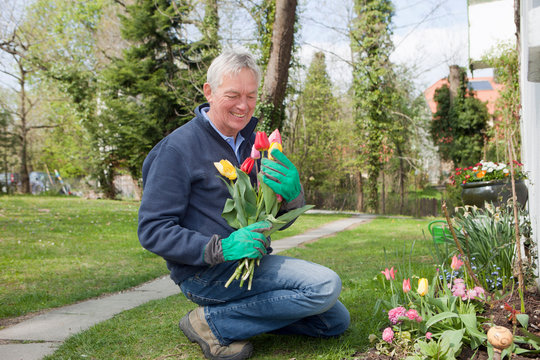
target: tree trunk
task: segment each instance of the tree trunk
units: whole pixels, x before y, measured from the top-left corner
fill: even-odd
[[[401,153],[401,150],[398,151],[399,161],[399,179],[400,199],[399,210],[399,214],[403,214],[404,208],[405,185],[405,175],[404,162],[403,157]]]
[[[384,167],[381,172],[382,183],[381,192],[381,198],[382,214],[385,214],[386,212],[386,203],[385,190],[386,192],[385,183],[385,179],[384,172],[385,174]]]
[[[294,30],[297,0],[276,0],[276,11],[275,20],[272,33],[272,46],[266,73],[264,79],[261,100],[263,106],[260,116],[260,122],[265,130],[271,130],[275,128],[281,128],[282,124],[282,112],[283,102],[287,86],[289,68],[294,37]],[[264,110],[270,108],[270,112]]]
[[[460,80],[460,69],[458,65],[451,65],[449,68],[449,80],[450,100],[450,104],[452,105],[455,97],[457,96],[458,88],[459,90]]]
[[[28,155],[27,151],[28,147],[27,138],[28,131],[27,124],[27,114],[26,103],[27,101],[25,88],[26,82],[26,72],[22,65],[22,58],[19,58],[18,64],[21,76],[19,80],[20,90],[20,106],[19,113],[21,124],[21,129],[20,138],[21,142],[20,165],[20,179],[22,187],[21,191],[26,194],[30,193],[30,186],[28,166]]]
[[[363,212],[364,208],[363,184],[363,180],[361,172],[358,173],[356,190],[357,196],[357,211],[362,212]]]

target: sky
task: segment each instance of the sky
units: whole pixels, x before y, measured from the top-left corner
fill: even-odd
[[[467,0],[393,0],[395,11],[393,19],[393,40],[395,49],[390,58],[395,63],[404,65],[412,70],[414,81],[420,92],[438,80],[448,75],[450,65],[468,66],[468,33]],[[351,58],[346,26],[352,15],[351,0],[320,0],[303,2],[304,10],[300,15],[304,25],[301,30],[301,59],[308,65],[315,51],[325,50],[327,57],[327,66],[332,79],[340,89],[342,84],[346,86],[351,82],[351,71],[346,62]]]
[[[393,0],[395,10],[392,27],[395,50],[391,55],[391,59],[394,63],[403,65],[410,69],[418,91],[422,91],[438,80],[448,75],[450,65],[468,66],[468,19],[467,0]],[[338,90],[345,91],[351,83],[350,48],[347,25],[352,17],[352,0],[298,0],[298,11],[301,26],[299,40],[301,63],[308,67],[315,51],[326,51],[327,67],[331,77]],[[249,16],[238,15],[238,6],[233,6],[236,17],[225,11],[220,16],[222,24],[220,34],[225,42],[252,41],[253,28],[248,30],[245,21]],[[484,76],[491,75],[490,71],[475,72],[474,76]],[[480,19],[493,19],[493,14],[485,13]],[[6,82],[6,78],[0,74],[0,82]],[[481,43],[483,39],[478,37],[477,41]],[[503,0],[502,2],[514,2],[511,0]],[[225,7],[228,2],[223,2]]]

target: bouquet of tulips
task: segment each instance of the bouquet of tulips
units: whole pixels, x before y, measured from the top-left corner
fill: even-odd
[[[265,156],[272,160],[270,153],[274,148],[282,152],[282,142],[280,132],[276,129],[269,137],[263,132],[257,132],[255,141],[249,158],[244,161],[239,169],[235,167],[227,160],[214,163],[220,174],[229,180],[222,179],[225,183],[231,196],[226,202],[222,213],[223,217],[232,228],[239,229],[260,221],[266,220],[272,224],[271,228],[263,233],[267,237],[313,207],[313,205],[308,205],[287,212],[277,218],[283,199],[262,181],[262,175],[257,169],[257,160]],[[232,281],[240,278],[240,287],[248,279],[248,290],[250,290],[255,266],[260,260],[246,259],[241,259],[235,272],[224,286],[229,286]],[[249,175],[255,169],[257,176],[257,184],[252,186]]]

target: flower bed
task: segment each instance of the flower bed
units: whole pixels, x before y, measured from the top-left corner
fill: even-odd
[[[488,330],[496,325],[508,328],[513,334],[513,342],[508,343],[509,347],[502,350],[502,358],[527,359],[540,358],[540,296],[535,292],[519,293],[512,271],[514,267],[514,230],[512,208],[496,208],[489,206],[484,210],[467,207],[457,211],[452,224],[459,236],[458,240],[443,245],[452,249],[436,259],[437,266],[433,279],[419,278],[413,274],[404,274],[400,276],[394,268],[386,269],[378,277],[384,287],[388,289],[388,297],[379,301],[377,311],[386,311],[388,321],[381,326],[381,334],[369,336],[374,347],[369,353],[355,355],[354,359],[405,359],[409,360],[432,359],[492,359],[496,348],[488,340]],[[521,235],[528,236],[530,230],[526,213],[522,211],[519,226]],[[536,259],[527,259],[524,269],[535,263]],[[533,284],[531,275],[526,280]]]
[[[473,299],[458,297],[462,301],[455,299],[455,304],[462,305],[475,303],[478,312],[472,313],[465,311],[468,306],[462,307],[456,306],[454,311],[444,312],[425,318],[415,309],[408,309],[402,306],[388,310],[389,325],[382,332],[380,336],[370,335],[375,347],[365,353],[355,353],[351,359],[378,360],[403,359],[437,359],[435,353],[446,351],[446,355],[440,359],[475,359],[484,360],[491,359],[492,349],[485,339],[488,330],[494,324],[506,327],[511,330],[515,329],[515,337],[520,342],[518,351],[515,347],[513,352],[526,351],[533,351],[539,343],[529,339],[524,330],[533,335],[540,333],[540,295],[535,292],[526,292],[523,297],[523,304],[527,311],[522,314],[529,317],[528,327],[524,329],[512,314],[514,310],[521,307],[521,300],[517,293],[487,302],[478,296]],[[444,340],[443,333],[447,330],[446,339],[457,333],[463,332],[464,336],[458,341],[459,349],[451,349],[451,341]],[[538,359],[540,354],[531,352],[529,353],[514,353],[511,359],[518,360]],[[460,316],[467,321],[476,326],[468,327],[462,320],[457,320]],[[474,338],[483,340],[476,345],[469,343]],[[436,298],[424,298],[425,303],[433,303]],[[420,329],[429,324],[424,334],[413,329]],[[436,330],[429,331],[438,321],[440,324]],[[445,326],[449,329],[441,331]],[[456,329],[450,330],[453,325]],[[462,325],[456,326],[461,321]]]

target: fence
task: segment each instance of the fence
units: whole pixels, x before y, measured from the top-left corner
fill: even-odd
[[[441,200],[434,198],[420,198],[406,194],[401,210],[399,194],[393,194],[386,194],[384,206],[380,197],[379,202],[379,213],[385,215],[402,215],[418,217],[437,216],[441,216]],[[308,192],[306,195],[306,203],[315,205],[317,209],[366,212],[366,208],[358,209],[358,194],[350,192],[345,193],[319,192]]]

